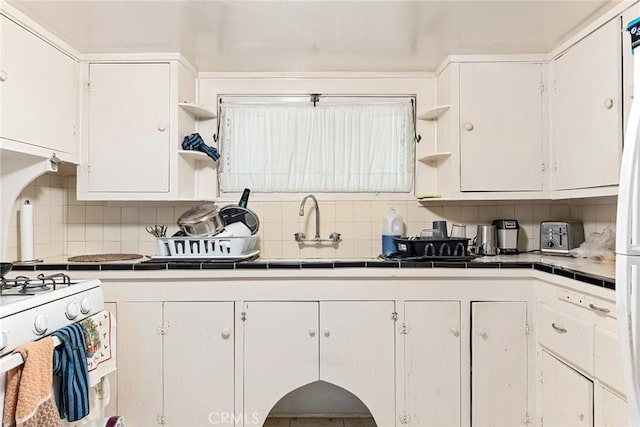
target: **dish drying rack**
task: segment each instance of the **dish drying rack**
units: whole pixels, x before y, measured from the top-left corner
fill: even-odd
[[[221,258],[227,258],[231,256],[239,256],[250,253],[254,250],[257,239],[257,235],[243,237],[219,237],[215,236],[207,237],[180,237],[158,238],[157,240],[159,257],[186,258],[208,258],[212,259]]]

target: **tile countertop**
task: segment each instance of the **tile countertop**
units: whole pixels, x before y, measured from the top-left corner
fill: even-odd
[[[610,289],[615,289],[615,263],[588,259],[578,259],[570,257],[543,255],[536,253],[524,253],[526,254],[481,257],[468,262],[441,262],[389,261],[378,259],[270,259],[257,258],[253,261],[238,262],[174,261],[154,261],[146,257],[139,260],[95,263],[68,262],[66,257],[58,257],[47,259],[42,264],[15,264],[13,270],[18,271],[99,271],[138,270],[143,271],[158,270],[207,270],[216,269],[235,270],[263,269],[275,270],[361,268],[398,268],[402,269],[433,268],[465,268],[472,269],[479,268],[512,269],[517,268],[534,269],[566,277]]]

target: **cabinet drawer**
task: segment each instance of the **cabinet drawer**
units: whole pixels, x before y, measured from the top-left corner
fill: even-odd
[[[593,370],[594,327],[592,323],[563,313],[543,303],[538,303],[537,333],[537,338],[539,343],[566,359],[573,364],[592,374]]]
[[[594,351],[595,375],[598,379],[612,388],[623,394],[625,393],[625,386],[623,374],[620,350],[620,344],[616,333],[597,326],[595,328],[595,349]]]

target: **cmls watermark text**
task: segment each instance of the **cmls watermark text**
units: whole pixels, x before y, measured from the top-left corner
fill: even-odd
[[[245,413],[223,412],[211,412],[208,417],[209,423],[215,425],[232,425],[236,424],[253,425],[259,425],[259,417],[257,412]]]

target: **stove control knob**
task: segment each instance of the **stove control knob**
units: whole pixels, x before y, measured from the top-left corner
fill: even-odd
[[[547,246],[551,248],[552,247],[554,247],[554,242],[552,241],[548,241],[547,244]]]
[[[9,343],[9,332],[5,330],[0,330],[0,350],[1,350],[7,347]]]
[[[80,308],[82,313],[85,314],[89,313],[93,308],[93,300],[89,297],[84,297],[81,301]]]
[[[37,335],[42,335],[48,330],[49,326],[49,316],[47,315],[37,315],[34,322],[34,330]]]
[[[70,320],[72,320],[79,316],[80,312],[81,309],[79,304],[75,302],[69,303],[66,309],[66,317]]]

